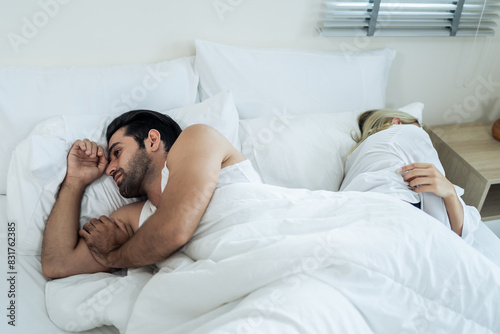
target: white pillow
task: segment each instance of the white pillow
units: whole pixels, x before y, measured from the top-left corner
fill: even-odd
[[[242,148],[242,152],[251,162],[261,176],[264,183],[292,188],[305,188],[311,190],[325,190],[338,191],[344,174],[345,157],[355,143],[351,137],[351,131],[357,127],[356,117],[359,113],[349,112],[328,114],[327,113],[277,116],[265,116],[240,121],[240,137]]]
[[[288,114],[315,113],[327,113],[351,111],[360,112],[385,106],[385,92],[388,75],[396,51],[390,49],[385,49],[357,52],[292,50],[280,49],[256,49],[235,47],[197,40],[195,66],[200,76],[200,97],[205,99],[223,90],[231,90],[241,119],[263,116],[270,116],[285,109]]]
[[[16,222],[18,254],[37,255],[41,254],[41,244],[46,221],[52,209],[58,188],[66,173],[66,161],[67,153],[76,139],[88,138],[106,148],[105,132],[107,126],[118,114],[108,114],[104,115],[67,115],[54,117],[37,125],[28,138],[22,141],[13,152],[8,177],[8,207],[7,212],[9,222]],[[211,125],[228,137],[231,142],[239,148],[238,135],[238,116],[230,94],[224,92],[202,103],[164,112],[168,114],[184,128],[192,124],[201,123]],[[136,200],[122,198],[115,184],[111,177],[105,175],[87,187],[82,201],[80,227],[92,218],[110,214],[120,207]]]
[[[413,102],[397,110],[405,112],[416,118],[421,126],[422,126],[423,122],[423,112],[424,104],[420,102]]]
[[[238,133],[239,129],[239,116],[231,92],[227,91],[218,94],[200,103],[185,107],[165,112],[175,119],[183,129],[188,126],[197,123],[209,125],[215,128],[225,136],[237,150],[241,150],[241,146]]]
[[[344,175],[344,167],[347,154],[355,144],[351,134],[359,131],[357,120],[359,112],[344,112],[342,113],[324,113],[295,115],[285,114],[240,120],[240,137],[242,148],[242,153],[250,160],[265,183],[292,188],[305,188],[311,190],[323,190],[338,191]],[[413,103],[400,109],[418,117],[422,113],[423,103]]]
[[[6,194],[6,175],[11,154],[17,144],[27,136],[38,122],[57,115],[119,113],[134,109],[143,109],[164,110],[176,108],[195,103],[197,96],[198,76],[194,69],[194,57],[185,57],[153,64],[129,65],[77,68],[73,67],[55,68],[19,67],[0,67],[0,140],[2,144],[0,148],[0,176],[0,194]]]

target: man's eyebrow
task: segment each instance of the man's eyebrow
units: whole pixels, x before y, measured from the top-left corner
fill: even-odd
[[[121,144],[121,142],[117,142],[113,143],[111,147],[108,149],[108,153],[111,153],[113,149],[116,145]]]

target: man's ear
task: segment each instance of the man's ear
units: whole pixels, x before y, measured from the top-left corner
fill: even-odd
[[[146,140],[145,141],[145,145],[147,149],[154,152],[161,148],[162,144],[161,135],[158,130],[152,129],[148,132],[148,136]]]
[[[394,117],[392,120],[392,122],[393,126],[395,124],[399,124],[397,125],[403,124],[400,118],[398,117]]]

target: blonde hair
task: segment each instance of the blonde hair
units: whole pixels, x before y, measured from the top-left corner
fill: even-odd
[[[386,129],[393,125],[392,122],[395,117],[400,118],[402,124],[411,124],[415,123],[419,124],[416,118],[404,112],[396,110],[386,109],[377,109],[364,112],[358,116],[358,125],[361,133],[360,135],[356,133],[352,135],[353,140],[357,143],[349,153],[351,153],[368,137],[373,134]]]

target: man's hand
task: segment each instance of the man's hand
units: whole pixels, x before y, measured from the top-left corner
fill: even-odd
[[[119,248],[132,237],[133,231],[130,226],[123,223],[117,219],[113,221],[106,216],[102,216],[98,219],[93,219],[84,225],[82,230],[79,231],[79,235],[84,239],[89,249],[92,253],[95,259],[104,266],[115,268],[113,256],[115,252]]]
[[[402,167],[400,171],[403,175],[403,179],[408,183],[412,190],[419,193],[430,192],[444,199],[457,196],[453,185],[433,164],[425,163],[414,163],[409,165]]]
[[[105,156],[103,148],[95,143],[87,139],[75,141],[69,152],[67,160],[67,170],[66,179],[69,181],[75,181],[87,186],[104,174],[108,161]]]

